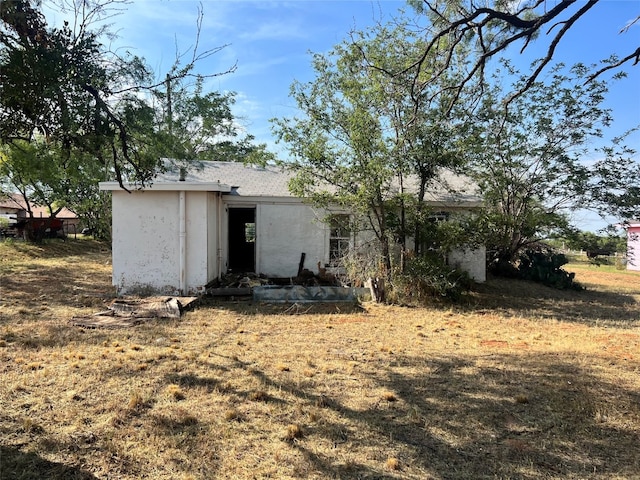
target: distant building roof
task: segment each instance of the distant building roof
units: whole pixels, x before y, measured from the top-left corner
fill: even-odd
[[[8,209],[12,209],[18,212],[27,212],[27,205],[22,195],[17,193],[13,193],[0,197],[0,208]],[[50,212],[47,206],[36,205],[32,203],[31,208],[34,217],[41,218],[46,218],[50,217]],[[76,214],[68,209],[63,207],[56,216],[59,219],[73,219],[78,218]]]

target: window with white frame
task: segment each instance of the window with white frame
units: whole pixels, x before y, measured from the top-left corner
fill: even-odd
[[[351,233],[350,216],[346,214],[333,214],[329,220],[330,229],[329,248],[329,262],[331,266],[335,266],[339,265],[344,257],[348,254],[351,243],[352,234]]]

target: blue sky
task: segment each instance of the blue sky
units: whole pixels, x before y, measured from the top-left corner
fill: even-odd
[[[166,72],[175,59],[176,51],[185,52],[191,48],[195,40],[198,9],[201,4],[204,13],[200,43],[200,50],[229,45],[199,65],[197,70],[203,74],[222,72],[237,63],[237,72],[212,79],[207,85],[212,89],[237,92],[237,98],[234,113],[250,133],[281,155],[285,155],[282,148],[274,144],[269,118],[291,116],[296,112],[294,101],[289,98],[289,87],[294,80],[308,81],[313,79],[309,52],[326,52],[347,37],[350,29],[363,30],[377,22],[389,20],[406,6],[405,2],[392,0],[259,1],[183,0],[133,0],[124,12],[111,20],[119,37],[112,47],[125,48],[146,59],[159,76]],[[577,62],[594,63],[615,53],[621,56],[627,55],[640,45],[640,21],[623,34],[618,32],[640,14],[640,0],[602,0],[599,4],[572,28],[557,50],[556,60],[571,64]],[[613,136],[640,124],[640,65],[633,67],[627,63],[628,77],[613,84],[607,103],[614,113],[615,123],[608,135]],[[537,58],[541,53],[538,41],[530,52]],[[515,59],[522,65],[528,65],[530,57]],[[640,148],[640,134],[630,139]]]

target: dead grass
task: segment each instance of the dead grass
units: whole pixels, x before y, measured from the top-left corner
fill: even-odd
[[[109,252],[96,242],[66,242],[33,247],[20,244],[0,244],[0,479],[139,479],[367,478],[430,479],[508,478],[527,479],[640,479],[640,459],[636,453],[640,428],[640,275],[576,268],[578,279],[588,286],[587,292],[558,292],[532,284],[494,280],[478,288],[463,305],[414,308],[365,304],[363,308],[321,306],[294,315],[287,306],[205,302],[179,320],[154,320],[128,329],[90,330],[72,326],[69,318],[102,309],[111,296]]]

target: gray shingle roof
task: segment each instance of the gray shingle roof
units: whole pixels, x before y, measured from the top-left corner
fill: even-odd
[[[234,187],[232,193],[243,196],[270,197],[292,197],[288,189],[288,183],[292,175],[275,166],[260,167],[234,162],[199,161],[197,166],[190,167],[185,178],[185,182],[220,183]],[[179,170],[175,168],[156,177],[155,182],[169,182],[178,181],[179,175]]]
[[[232,162],[200,161],[195,167],[190,167],[185,178],[185,183],[218,183],[232,187],[231,194],[247,197],[293,197],[288,188],[289,180],[293,177],[293,173],[274,166],[259,167]],[[443,171],[427,190],[425,201],[450,205],[460,203],[478,204],[480,200],[477,189],[472,181],[467,177],[455,174],[449,171]],[[166,183],[178,182],[179,174],[179,169],[175,167],[163,174],[158,175],[154,181]],[[416,192],[418,184],[415,178],[409,178],[404,181],[405,191]],[[397,184],[391,190],[398,190]]]

